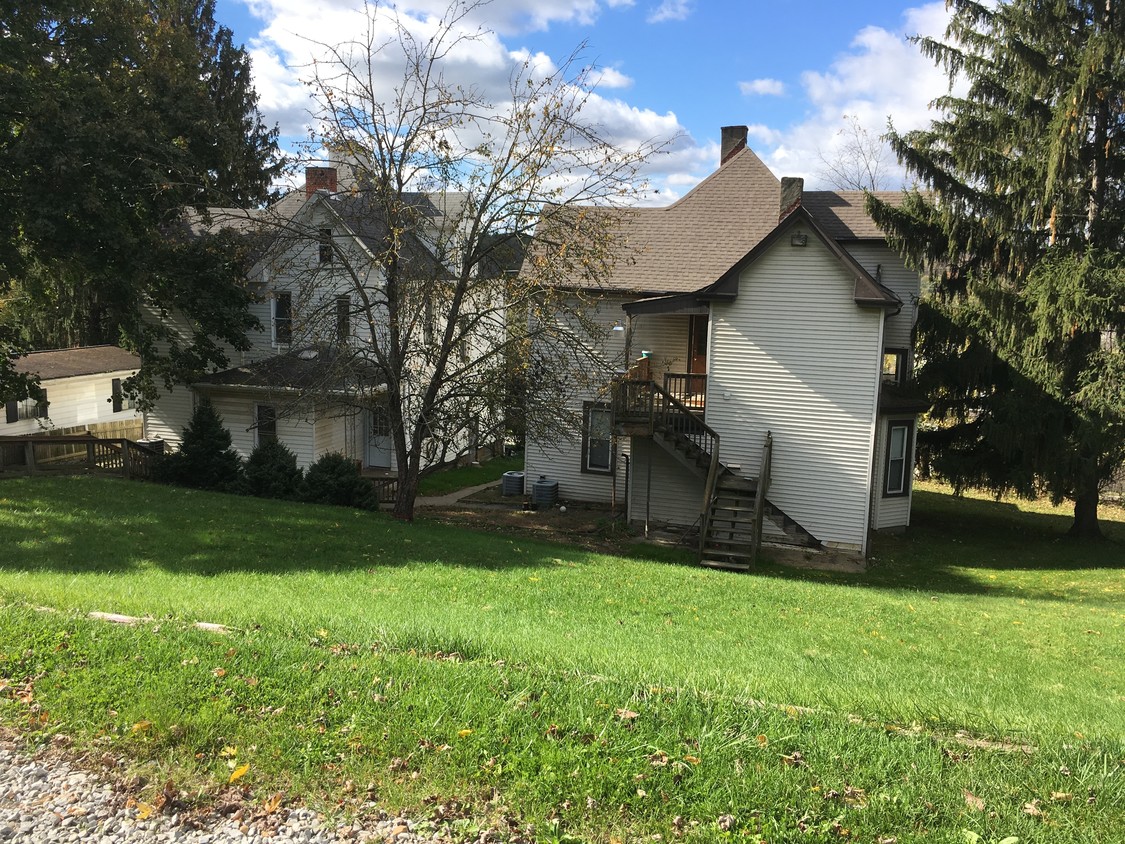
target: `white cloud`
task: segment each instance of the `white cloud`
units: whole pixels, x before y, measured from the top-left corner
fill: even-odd
[[[630,77],[613,68],[599,68],[591,69],[589,76],[589,82],[591,86],[603,89],[626,89],[633,86],[634,80]]]
[[[692,10],[692,0],[664,0],[661,4],[650,12],[647,18],[648,23],[684,20],[689,16]]]
[[[749,81],[743,81],[738,83],[740,91],[744,95],[775,96],[782,96],[785,92],[785,86],[783,82],[779,80],[770,78],[762,78]]]
[[[895,33],[879,27],[865,27],[854,36],[848,51],[836,57],[825,71],[808,71],[801,76],[801,84],[809,104],[807,117],[798,124],[776,130],[771,142],[762,136],[769,148],[758,151],[777,175],[804,176],[809,187],[826,187],[822,175],[825,160],[832,160],[848,137],[844,131],[852,119],[871,136],[877,138],[886,132],[888,118],[899,132],[924,127],[935,116],[928,103],[948,90],[947,76],[905,39],[910,34],[942,36],[949,19],[943,1],[904,11],[902,28]],[[905,175],[890,156],[893,187],[904,181]]]

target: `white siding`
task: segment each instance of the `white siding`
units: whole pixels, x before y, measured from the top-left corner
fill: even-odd
[[[233,447],[246,459],[257,445],[255,422],[256,418],[255,409],[258,404],[274,406],[278,412],[277,427],[278,439],[296,455],[298,466],[306,467],[314,461],[313,423],[302,415],[275,398],[262,394],[210,391],[210,398],[213,406],[222,418],[224,425],[231,434]]]
[[[618,442],[614,475],[583,472],[582,430],[565,430],[561,427],[544,437],[528,436],[525,451],[525,490],[530,493],[531,485],[542,475],[559,482],[559,499],[596,502],[610,502],[613,498],[615,476],[617,501],[623,504],[624,486],[624,461],[621,456],[628,451],[627,441]],[[624,326],[625,316],[621,306],[625,299],[613,297],[602,300],[595,304],[588,315],[601,329],[600,335],[589,339],[589,347],[597,350],[602,360],[602,372],[589,380],[604,386],[573,393],[566,402],[566,413],[575,419],[581,419],[584,401],[609,402],[609,383],[614,374],[623,370],[625,363],[625,331],[612,331],[615,323]]]
[[[67,428],[139,418],[139,412],[127,408],[115,414],[110,399],[112,395],[112,379],[118,378],[123,380],[133,374],[134,370],[117,371],[42,381],[41,386],[47,394],[49,416],[45,418],[22,419],[12,423],[3,422],[5,417],[0,416],[0,436],[15,436],[41,433],[46,430]]]
[[[756,474],[765,432],[774,433],[772,501],[827,546],[859,551],[865,550],[875,431],[875,408],[881,362],[882,310],[859,308],[854,301],[854,278],[816,237],[809,237],[807,247],[793,247],[784,235],[742,275],[738,297],[731,303],[713,304],[707,404],[707,421],[721,435],[721,460],[741,464],[744,474]]]
[[[885,244],[867,243],[849,243],[844,245],[850,255],[874,277],[878,277],[884,285],[890,288],[903,302],[902,310],[897,314],[887,316],[884,332],[884,348],[912,349],[912,333],[917,314],[917,306],[920,293],[920,282],[918,274],[906,267],[901,257]]]
[[[878,530],[889,530],[908,527],[910,523],[913,487],[912,476],[907,495],[887,496],[883,494],[885,481],[887,438],[891,422],[915,422],[916,416],[903,416],[901,417],[885,417],[880,419],[874,453],[874,476],[872,506],[872,527]],[[916,442],[917,428],[916,423],[913,428],[909,454],[911,467],[916,453]]]
[[[662,374],[668,372],[687,373],[689,337],[688,338],[690,316],[677,314],[673,315],[641,315],[633,318],[631,322],[632,338],[629,355],[635,360],[641,356],[642,351],[651,351],[651,369],[655,382],[662,383]]]
[[[693,524],[699,519],[702,510],[704,481],[676,460],[652,440],[647,438],[633,438],[629,485],[629,521],[642,522],[647,518],[654,523],[667,523],[686,526]]]
[[[185,386],[178,386],[170,391],[163,390],[152,409],[144,413],[144,436],[149,439],[163,439],[174,451],[181,442],[183,429],[189,424],[194,407],[194,398],[192,388]]]

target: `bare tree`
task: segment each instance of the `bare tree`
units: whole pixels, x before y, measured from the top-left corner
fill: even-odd
[[[857,116],[844,114],[843,119],[845,125],[837,133],[837,142],[827,150],[818,147],[817,155],[822,165],[817,175],[831,187],[838,190],[862,190],[875,191],[893,189],[894,160],[883,136],[873,134],[862,124]]]
[[[411,520],[421,469],[463,452],[476,440],[495,436],[502,424],[504,407],[519,399],[528,425],[576,425],[561,411],[569,380],[589,356],[586,301],[573,290],[577,280],[586,289],[598,288],[612,266],[618,213],[586,213],[585,207],[625,208],[640,190],[639,168],[659,143],[621,150],[582,116],[592,94],[577,53],[558,67],[542,68],[531,58],[512,70],[499,97],[458,81],[457,63],[493,34],[469,24],[479,4],[457,0],[422,34],[392,8],[368,5],[366,32],[341,45],[319,45],[325,58],[311,65],[309,82],[317,105],[313,149],[346,171],[335,191],[325,194],[323,214],[286,229],[322,251],[305,275],[300,331],[316,340],[346,327],[350,341],[336,343],[316,387],[338,407],[382,413],[396,458],[398,485],[394,516]],[[356,238],[340,239],[334,218]],[[325,278],[338,285],[326,295]]]

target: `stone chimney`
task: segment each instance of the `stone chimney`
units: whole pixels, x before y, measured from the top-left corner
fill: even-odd
[[[781,191],[779,207],[779,221],[784,219],[800,207],[803,193],[803,178],[795,177],[782,177],[781,182]]]
[[[308,166],[306,170],[306,177],[305,182],[306,196],[311,198],[318,190],[325,190],[332,194],[337,192],[337,171],[335,167]]]
[[[720,166],[725,163],[732,157],[747,146],[748,126],[726,126],[721,128],[721,147]]]

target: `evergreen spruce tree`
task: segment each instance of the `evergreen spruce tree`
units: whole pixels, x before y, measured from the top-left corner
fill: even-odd
[[[888,136],[893,149],[923,189],[897,208],[869,198],[869,209],[907,259],[931,276],[932,290],[919,316],[919,380],[934,401],[934,416],[943,423],[932,439],[935,468],[954,483],[1031,496],[1047,490],[1055,501],[1074,500],[1073,536],[1098,537],[1098,489],[1125,461],[1125,354],[1119,345],[1125,322],[1125,4],[1117,0],[1008,0],[995,5],[967,0],[949,0],[954,13],[944,39],[917,39],[922,51],[947,69],[952,84],[959,76],[969,83],[964,96],[948,95],[935,102],[942,115],[926,129]]]
[[[231,436],[209,400],[204,399],[197,404],[188,425],[183,431],[180,450],[164,457],[155,475],[159,481],[200,489],[228,492],[236,492],[241,488],[242,460],[233,448]]]

